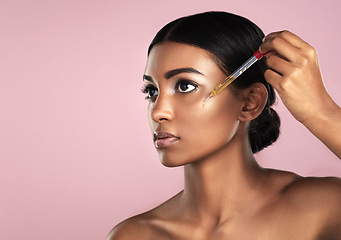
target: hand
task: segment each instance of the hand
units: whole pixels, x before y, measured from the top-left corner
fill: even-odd
[[[276,89],[284,104],[294,117],[303,124],[333,152],[341,159],[341,109],[333,100],[326,91],[322,78],[315,49],[298,37],[292,33],[287,31],[270,33],[264,40],[259,52],[266,53],[268,69],[265,73],[265,79]]]
[[[263,43],[260,47],[261,53],[270,52],[266,54],[268,69],[265,73],[265,78],[277,91],[283,102],[287,108],[296,119],[304,124],[307,121],[316,115],[324,111],[329,106],[335,104],[327,92],[323,83],[316,52],[314,48],[289,31],[273,32],[264,38]]]

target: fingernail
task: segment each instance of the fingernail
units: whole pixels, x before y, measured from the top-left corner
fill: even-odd
[[[263,43],[265,40],[265,36],[262,40]]]

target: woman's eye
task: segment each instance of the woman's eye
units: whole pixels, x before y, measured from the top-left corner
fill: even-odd
[[[156,87],[152,86],[147,86],[143,88],[142,91],[142,92],[147,94],[146,100],[147,99],[151,99],[157,96],[158,95],[158,91]]]
[[[179,81],[176,86],[176,90],[181,93],[188,93],[194,91],[197,87],[197,85],[188,81]]]

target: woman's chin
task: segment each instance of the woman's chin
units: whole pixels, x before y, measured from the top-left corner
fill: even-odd
[[[167,156],[167,154],[159,154],[159,158],[161,163],[166,167],[168,167],[170,168],[183,166],[191,162],[191,160],[189,159],[184,159],[178,156],[177,157]]]
[[[179,167],[184,165],[187,163],[180,163],[176,161],[173,161],[164,159],[160,159],[161,163],[166,167],[172,168],[177,167]]]

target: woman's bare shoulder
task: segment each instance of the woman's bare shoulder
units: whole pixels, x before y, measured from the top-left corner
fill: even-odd
[[[283,196],[289,197],[288,199],[300,201],[308,200],[313,203],[315,202],[327,201],[330,203],[337,203],[341,208],[341,179],[336,177],[299,177],[286,186],[283,190]]]
[[[329,200],[337,202],[341,206],[341,201],[339,201],[341,196],[341,178],[335,177],[303,177],[294,173],[290,172],[270,169],[269,171],[271,176],[271,182],[277,186],[281,193],[281,198],[289,200],[296,200],[300,202],[308,198],[311,201],[315,199],[319,201],[322,199]]]
[[[149,211],[135,216],[125,220],[113,228],[107,236],[106,240],[146,239],[150,240],[155,239],[160,239],[160,235],[164,239],[168,234],[165,228],[169,220],[173,218],[174,208],[177,204],[177,202],[181,193],[179,193],[165,202],[160,205]]]
[[[281,200],[288,212],[296,216],[300,216],[306,222],[310,221],[320,227],[321,231],[323,232],[327,231],[334,236],[338,236],[341,235],[341,179],[336,177],[301,177],[288,184],[283,190],[281,196]]]
[[[120,223],[111,230],[108,235],[106,239],[107,240],[112,240],[145,239],[149,239],[150,237],[150,228],[149,223],[145,215],[146,214],[140,214],[142,215],[135,216],[128,219]]]

